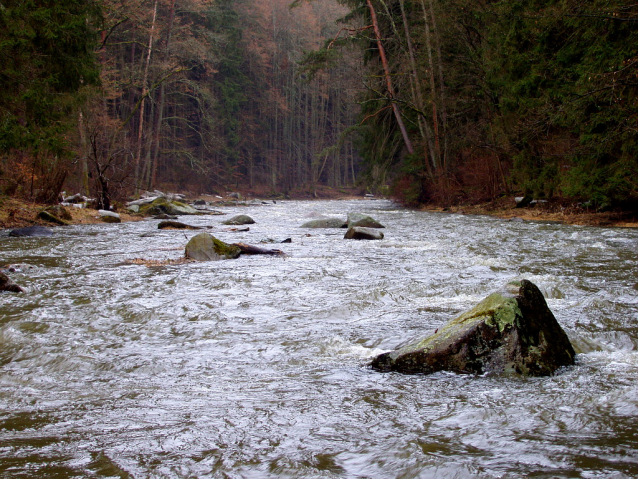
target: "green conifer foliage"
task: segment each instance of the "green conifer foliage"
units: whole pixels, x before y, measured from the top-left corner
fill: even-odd
[[[96,36],[92,26],[99,14],[99,8],[94,2],[86,0],[53,0],[35,1],[3,0],[0,4],[0,151],[7,151],[15,148],[50,151],[58,154],[64,151],[65,144],[62,136],[65,131],[65,120],[71,120],[68,114],[73,102],[69,95],[78,91],[82,85],[98,83],[98,70],[93,51],[96,44]]]

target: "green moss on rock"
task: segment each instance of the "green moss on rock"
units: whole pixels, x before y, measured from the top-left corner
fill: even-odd
[[[397,371],[407,373],[430,373],[442,370],[464,373],[514,373],[533,376],[549,375],[561,367],[573,364],[575,353],[567,336],[554,317],[537,287],[531,282],[525,280],[515,283],[510,283],[502,290],[490,295],[470,310],[447,323],[433,335],[405,346],[395,351],[382,354],[373,360],[370,366],[381,371]]]
[[[139,213],[145,215],[149,216],[162,214],[175,215],[180,215],[201,214],[197,210],[186,204],[178,201],[171,201],[161,196],[150,203],[139,206]]]
[[[239,246],[227,244],[208,233],[201,233],[191,238],[187,244],[185,250],[185,254],[186,258],[202,261],[213,261],[225,259],[232,259],[237,258],[241,253]]]

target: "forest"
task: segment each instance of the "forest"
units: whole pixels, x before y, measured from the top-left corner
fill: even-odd
[[[581,203],[599,209],[638,209],[638,5],[623,1],[542,0],[295,0],[0,0],[0,194],[45,203],[57,202],[62,190],[93,196],[103,209],[152,189],[220,194],[230,190],[258,190],[270,195],[315,194],[319,186],[354,188],[387,194],[407,204],[451,205],[514,196]]]

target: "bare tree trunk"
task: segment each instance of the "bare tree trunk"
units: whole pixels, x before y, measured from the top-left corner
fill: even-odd
[[[389,97],[392,102],[392,106],[395,117],[403,137],[405,145],[409,153],[413,155],[414,151],[406,129],[402,119],[400,110],[397,104],[394,100],[394,89],[392,83],[390,71],[384,47],[381,41],[381,33],[379,28],[375,9],[372,4],[371,0],[366,0],[370,12],[378,48],[384,72]]]
[[[421,0],[425,26],[425,37],[428,56],[430,79],[430,83],[432,95],[433,124],[434,130],[435,156],[434,161],[435,170],[440,167],[441,151],[440,146],[439,125],[437,109],[436,92],[436,85],[434,73],[434,64],[432,51],[431,34],[429,24],[428,16],[424,0]]]
[[[83,194],[88,197],[90,195],[89,182],[89,178],[88,161],[87,157],[88,153],[87,151],[86,128],[82,111],[80,111],[78,117],[78,124],[80,140],[81,154],[81,168],[82,182]]]
[[[404,29],[412,73],[414,86],[418,108],[420,112],[423,112],[425,104],[421,82],[418,72],[415,55],[410,33],[408,20],[406,14],[404,4],[404,0],[399,0],[401,11]],[[435,151],[431,136],[432,136],[430,127],[423,115],[419,115],[419,125],[426,144],[424,150],[424,160],[427,171],[431,174],[434,165]],[[432,165],[428,157],[428,152],[432,161]]]
[[[447,114],[445,94],[445,88],[443,70],[443,63],[442,58],[440,36],[436,24],[436,17],[434,13],[434,9],[433,0],[429,0],[430,12],[430,16],[434,32],[435,45],[437,53],[439,80],[439,91],[440,109],[444,141],[444,145],[442,162],[445,164],[447,157]]]
[[[159,101],[153,146],[153,153],[150,180],[148,188],[152,189],[156,186],[160,146],[160,135],[162,127],[165,102],[165,82],[162,82],[160,86]],[[168,57],[172,33],[172,29],[174,21],[176,0],[172,0],[168,28],[165,50],[166,57]]]
[[[148,48],[142,84],[142,94],[139,115],[137,146],[137,152],[135,158],[135,190],[138,194],[140,185],[140,168],[142,148],[144,116],[144,108],[145,98],[147,94],[147,87],[148,71],[151,58],[155,25],[157,13],[157,8],[158,0],[155,0],[150,34]]]

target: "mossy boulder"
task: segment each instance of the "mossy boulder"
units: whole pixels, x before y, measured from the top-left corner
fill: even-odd
[[[235,216],[226,221],[222,222],[222,224],[227,225],[240,225],[253,224],[256,222],[249,216],[244,214],[240,214],[240,215]]]
[[[66,221],[72,221],[73,219],[71,214],[64,206],[60,205],[53,205],[46,207],[44,211],[46,211],[59,218]]]
[[[501,290],[490,295],[472,309],[447,323],[431,336],[402,347],[397,350],[379,355],[372,361],[371,366],[380,371],[394,371],[406,373],[431,373],[444,370],[458,373],[491,374],[518,374],[526,376],[549,376],[559,368],[574,364],[575,352],[567,336],[548,307],[542,294],[534,284],[526,280],[509,283]]]
[[[145,215],[150,216],[163,214],[172,215],[188,215],[201,214],[199,211],[187,204],[177,201],[169,200],[163,197],[160,197],[147,204],[139,205],[139,213]]]
[[[347,217],[347,227],[350,228],[354,227],[377,228],[384,228],[383,225],[373,218],[367,215],[359,213],[349,213]]]
[[[200,233],[189,240],[185,249],[185,257],[199,261],[213,261],[225,259],[232,259],[236,258],[241,254],[241,250],[238,246],[225,243],[218,239],[208,233]]]
[[[60,225],[68,225],[70,224],[66,221],[56,216],[50,212],[46,210],[45,210],[38,212],[37,216],[39,219],[52,223]]]
[[[318,218],[308,221],[300,226],[303,228],[344,228],[348,225],[344,221],[338,218]]]
[[[384,238],[384,234],[376,228],[360,227],[349,227],[343,239],[371,240],[379,240]]]

